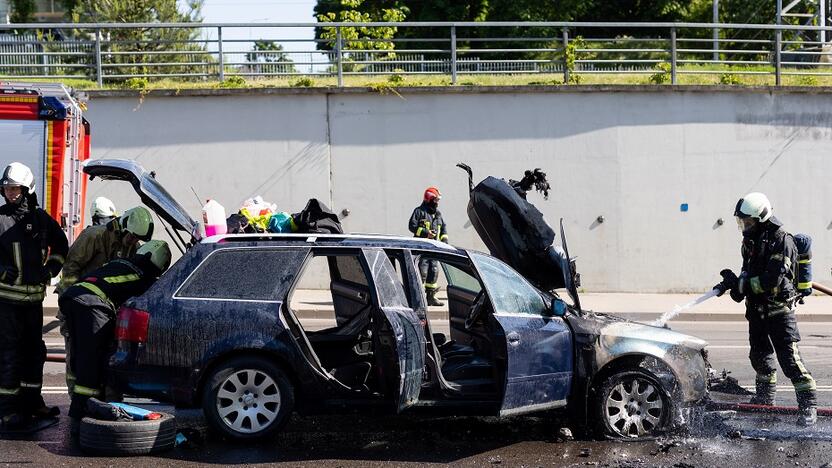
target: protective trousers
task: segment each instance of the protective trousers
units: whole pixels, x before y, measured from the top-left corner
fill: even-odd
[[[65,318],[63,312],[59,309],[57,316],[60,325],[59,330],[64,339],[65,347],[65,379],[70,397],[73,395],[75,379],[75,377],[70,368],[71,356],[71,339],[69,333],[69,329]]]
[[[0,302],[0,417],[12,414],[20,414],[25,415],[45,405],[41,394],[43,370],[46,356],[46,347],[42,338],[43,318],[42,304],[38,302],[29,304]]]
[[[92,397],[102,398],[104,394],[109,357],[115,345],[114,333],[115,323],[115,314],[111,306],[103,302],[93,294],[89,294],[60,300],[59,304],[65,318],[69,332],[71,349],[70,369],[75,376],[75,382],[69,414],[73,418],[82,418],[86,412],[86,402]]]
[[[793,311],[762,317],[749,317],[749,330],[750,352],[749,356],[752,366],[756,372],[757,396],[768,394],[773,402],[777,376],[774,358],[775,354],[783,373],[792,381],[800,408],[807,408],[816,406],[816,382],[806,368],[801,359],[797,344],[801,340]]]
[[[419,263],[419,268],[421,277],[427,293],[434,292],[439,289],[438,280],[439,262],[436,260],[422,258]]]

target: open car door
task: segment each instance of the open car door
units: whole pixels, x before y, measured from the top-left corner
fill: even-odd
[[[506,363],[502,373],[505,383],[500,415],[505,416],[565,406],[570,393],[573,369],[573,343],[571,331],[563,319],[552,315],[540,292],[512,268],[495,258],[483,254],[472,252],[470,256],[476,267],[491,302],[495,318],[504,332]],[[502,345],[495,342],[494,347]]]
[[[387,387],[396,399],[396,410],[401,411],[417,402],[421,387],[422,377],[425,361],[425,340],[423,326],[417,314],[408,304],[403,286],[386,253],[381,249],[363,249],[366,262],[370,268],[373,283],[372,287],[378,299],[378,305],[382,316],[377,323],[376,352],[380,356],[383,375],[386,380]]]
[[[174,230],[183,232],[187,237],[188,243],[192,244],[200,240],[200,236],[198,223],[191,218],[186,211],[155,179],[155,173],[146,171],[141,165],[131,160],[113,159],[89,160],[84,166],[84,172],[89,175],[91,180],[97,177],[106,180],[122,180],[130,183],[144,204],[172,226]]]

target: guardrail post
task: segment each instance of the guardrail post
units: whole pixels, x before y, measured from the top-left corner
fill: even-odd
[[[568,62],[568,49],[567,51],[569,41],[568,28],[563,28],[562,33],[562,38],[564,55],[563,64],[563,84],[569,84],[570,74]]]
[[[97,87],[103,87],[103,75],[102,71],[101,48],[101,30],[96,28],[95,33],[95,44],[94,49],[95,55],[94,59],[95,61],[96,73]]]
[[[781,52],[782,32],[779,28],[775,33],[775,52],[774,56],[775,68],[775,81],[777,86],[780,86],[782,78],[781,75]]]
[[[336,57],[337,79],[337,87],[343,87],[343,67],[342,34],[340,26],[336,26]]]
[[[671,28],[670,34],[671,46],[671,84],[677,84],[677,43],[676,28]]]
[[[457,82],[457,47],[456,26],[452,25],[450,33],[451,37],[451,81],[454,86]]]
[[[218,43],[219,65],[219,80],[220,82],[224,81],[224,63],[223,46],[222,31],[222,27],[217,27],[218,37]]]

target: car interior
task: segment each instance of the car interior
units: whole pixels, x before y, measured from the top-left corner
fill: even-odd
[[[502,331],[493,316],[490,302],[483,286],[471,265],[463,262],[423,254],[415,260],[417,272],[420,262],[435,261],[439,263],[439,287],[447,290],[447,300],[443,306],[430,307],[425,324],[425,335],[428,342],[427,359],[431,374],[431,386],[440,388],[445,393],[463,394],[468,398],[476,394],[484,398],[497,395],[498,391],[499,370],[497,364],[503,351]]]
[[[322,301],[313,305],[316,313],[312,316],[305,316],[297,311],[306,309],[290,299],[289,306],[299,321],[302,331],[300,339],[308,348],[314,361],[333,378],[350,389],[361,392],[375,393],[380,387],[379,359],[374,352],[376,345],[373,330],[373,307],[370,292],[368,276],[357,253],[333,255],[315,254],[306,266],[296,287],[322,286],[328,288],[331,301]],[[326,284],[314,284],[315,281],[325,281]]]

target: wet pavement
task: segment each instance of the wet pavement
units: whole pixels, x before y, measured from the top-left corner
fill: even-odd
[[[560,440],[559,429],[565,423],[552,414],[506,419],[466,417],[431,417],[405,414],[395,417],[338,416],[294,417],[283,433],[265,442],[254,444],[227,443],[208,435],[200,410],[176,411],[178,425],[195,429],[198,435],[187,445],[157,456],[122,458],[87,457],[70,442],[66,420],[27,439],[0,441],[0,466],[186,466],[233,465],[335,466],[348,467],[447,464],[458,466],[492,466],[709,467],[821,466],[832,461],[832,418],[821,418],[816,428],[802,429],[793,424],[794,415],[710,415],[708,425],[688,436],[641,442]],[[700,336],[710,342],[711,361],[717,369],[728,368],[742,385],[753,385],[753,373],[748,362],[746,324],[742,322],[679,322],[671,325],[675,330]],[[822,406],[832,407],[832,323],[818,323],[800,327],[804,338],[801,346],[804,359],[820,385],[819,400]],[[44,392],[49,404],[58,404],[65,415],[68,404],[61,364],[49,363],[45,371]],[[778,404],[794,404],[794,391],[781,373]],[[53,331],[44,338],[58,352],[59,337]],[[742,401],[739,397],[715,394],[716,399]]]

